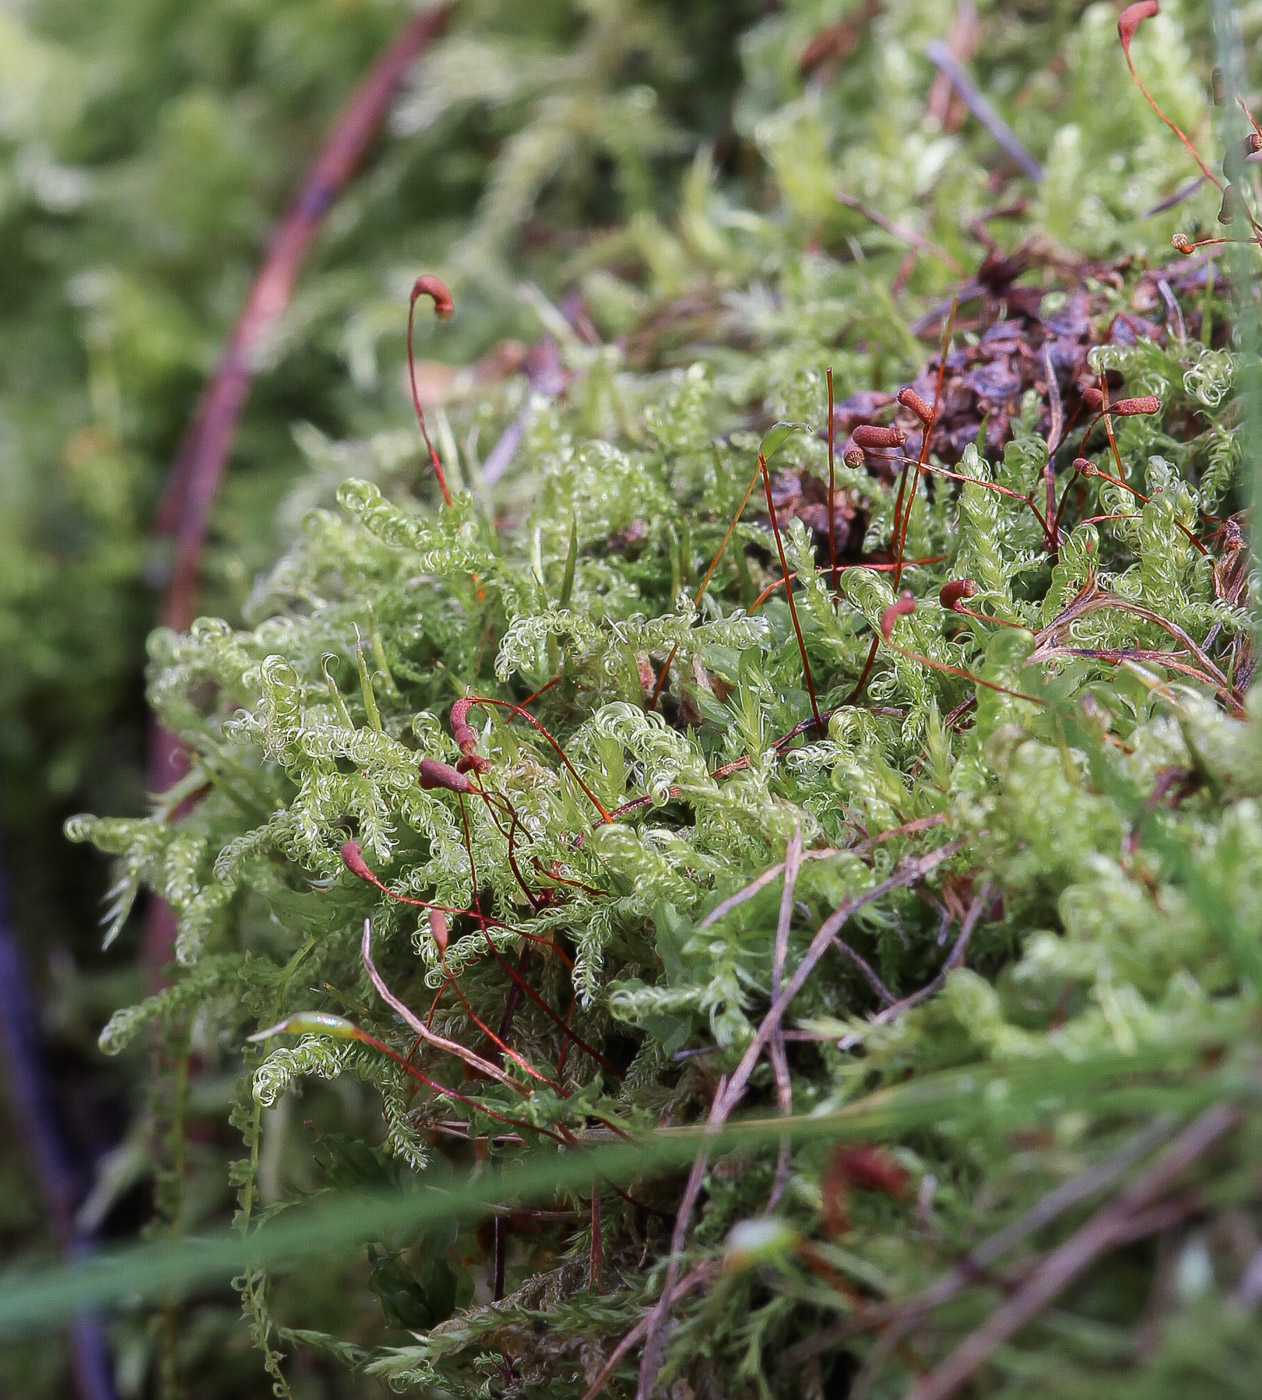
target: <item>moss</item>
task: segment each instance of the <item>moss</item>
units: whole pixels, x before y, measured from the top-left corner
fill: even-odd
[[[120,857],[117,918],[145,886],[169,902],[179,921],[174,986],[106,1028],[115,1050],[152,1015],[189,1028],[198,1054],[233,1067],[248,1158],[233,1169],[245,1220],[317,1185],[419,1178],[437,1153],[463,1164],[522,1156],[539,1133],[700,1121],[768,1011],[782,882],[735,901],[800,838],[807,854],[781,923],[791,970],[830,911],[951,841],[950,857],[861,907],[793,1003],[787,1057],[794,1110],[834,1108],[959,1070],[935,1117],[865,1151],[796,1146],[776,1209],[786,1242],[751,1264],[724,1242],[764,1211],[776,1177],[775,1153],[723,1157],[711,1164],[682,1267],[715,1261],[713,1280],[674,1307],[658,1393],[763,1396],[826,1392],[857,1368],[869,1395],[900,1395],[960,1342],[1087,1217],[1089,1192],[1023,1237],[999,1273],[964,1278],[930,1326],[904,1305],[978,1241],[1094,1171],[1110,1190],[1207,1102],[1246,1100],[1256,1074],[1262,832],[1247,557],[1238,528],[1241,417],[1221,295],[1167,241],[1215,212],[1203,192],[1152,219],[1144,213],[1186,175],[1184,154],[1129,89],[1103,6],[1044,23],[1059,64],[1033,63],[1012,18],[990,17],[995,95],[1049,170],[1039,196],[960,305],[941,374],[933,350],[959,279],[942,257],[921,253],[891,287],[906,247],[832,196],[838,186],[965,260],[967,223],[991,199],[988,139],[924,120],[922,42],[944,28],[949,8],[895,3],[842,37],[857,57],[831,81],[804,80],[798,63],[818,7],[791,4],[744,36],[748,73],[733,120],[763,164],[745,181],[697,161],[673,217],[647,205],[557,273],[588,300],[536,305],[560,391],[509,378],[450,408],[439,442],[449,474],[470,486],[442,508],[424,457],[386,436],[319,447],[294,543],[254,588],[240,625],[212,619],[150,640],[150,700],[193,760],[185,790],[146,819],[79,819],[71,833]],[[279,1349],[311,1346],[418,1393],[578,1395],[663,1288],[680,1182],[646,1175],[627,1197],[602,1191],[598,1288],[585,1201],[511,1219],[503,1274],[485,1233],[380,1241],[354,1296],[381,1298],[384,1322],[296,1330],[261,1278],[246,1280],[246,1305],[276,1375]],[[1195,1372],[1205,1394],[1235,1394],[1211,1352],[1257,1349],[1234,1322],[1243,1263],[1232,1235],[1256,1228],[1255,1124],[1246,1121],[1196,1160],[1196,1190],[1113,1204],[1117,1236],[1069,1294],[979,1371],[978,1394],[1159,1393]],[[935,474],[849,447],[855,424],[896,415],[911,450],[924,427],[887,393],[908,384],[937,405]],[[1204,106],[1175,9],[1135,42],[1165,100],[1193,125]],[[418,1089],[380,1051],[330,1035],[243,1049],[252,1030],[310,1010],[345,1017],[459,1096]],[[473,1076],[393,1014],[360,955],[365,919],[378,969],[395,996],[476,1060]],[[1083,393],[1104,382],[1113,398],[1155,394],[1159,411],[1116,418],[1116,458]],[[829,556],[826,366],[839,401],[835,579]],[[272,1115],[306,1084],[326,1156],[317,1176],[313,1135]],[[517,421],[522,437],[503,480],[484,486],[488,446]],[[417,764],[476,756],[486,772],[421,787]],[[776,1111],[772,1065],[756,1071],[744,1107]],[[360,1095],[319,1089],[352,1075],[380,1094],[381,1124]],[[943,605],[940,590],[963,577],[975,584],[965,614]],[[703,594],[698,589],[749,487],[749,500]],[[893,1318],[911,1334],[900,1350],[872,1325]],[[482,236],[494,242],[503,210],[489,201]]]

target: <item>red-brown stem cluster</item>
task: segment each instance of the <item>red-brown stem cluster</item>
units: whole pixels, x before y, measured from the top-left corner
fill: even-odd
[[[472,760],[471,766],[487,761],[476,756],[477,733],[468,722],[468,713],[474,706],[490,706],[503,708],[524,719],[538,731],[560,759],[584,793],[596,808],[605,822],[612,822],[612,817],[575,768],[561,745],[541,722],[515,702],[484,696],[468,696],[454,702],[450,717],[453,737],[464,758]]]

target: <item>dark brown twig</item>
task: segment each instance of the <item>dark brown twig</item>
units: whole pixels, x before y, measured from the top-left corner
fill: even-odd
[[[886,879],[870,889],[846,900],[820,927],[796,969],[775,998],[732,1075],[719,1083],[707,1122],[707,1134],[716,1133],[739,1102],[755,1066],[777,1030],[788,1007],[852,915],[893,890],[914,884],[963,847],[966,838],[957,838],[932,852],[900,863]],[[694,1162],[678,1211],[662,1293],[649,1318],[641,1366],[637,1400],[646,1400],[656,1374],[662,1346],[661,1331],[669,1311],[679,1264],[692,1216],[704,1180],[708,1151],[704,1143]]]
[[[209,514],[220,485],[253,375],[255,353],[287,308],[307,254],[337,196],[353,176],[385,118],[395,91],[418,55],[441,33],[450,12],[446,8],[413,15],[363,80],[339,116],[274,235],[218,369],[199,402],[158,511],[157,529],[176,536],[176,558],[163,610],[163,623],[183,631],[194,619],[199,566]]]
[[[215,375],[203,392],[178,453],[154,522],[159,534],[175,536],[175,557],[161,610],[162,624],[185,631],[196,617],[200,567],[210,513],[224,475],[254,372],[254,355],[289,304],[305,258],[337,196],[353,176],[385,118],[394,94],[415,58],[442,32],[450,11],[447,7],[412,15],[363,80],[342,111],[273,236]],[[147,782],[149,792],[164,793],[187,773],[187,760],[176,738],[156,723],[150,729]],[[176,922],[166,903],[155,896],[150,904],[143,954],[150,984],[156,986],[175,942]]]
[[[651,1314],[646,1313],[636,1325],[622,1338],[584,1394],[583,1400],[594,1400],[605,1388],[619,1362],[644,1336],[650,1324]],[[685,1296],[709,1280],[716,1273],[717,1265],[712,1261],[706,1260],[697,1265],[693,1270],[676,1284],[670,1295],[673,1302]]]
[[[843,191],[836,191],[835,196],[839,203],[861,214],[886,232],[917,249],[938,258],[960,276],[964,275],[964,269],[952,255],[924,236],[894,221],[855,197]]]
[[[710,927],[737,907],[746,902],[779,877],[786,869],[786,862],[779,862],[763,872],[740,890],[725,899],[705,916],[698,925],[698,930]],[[841,848],[826,848],[800,853],[799,860],[813,860],[826,858],[840,853]]]
[[[981,29],[974,0],[958,0],[956,11],[946,38],[946,46],[961,64],[969,62],[977,53],[981,35]],[[926,104],[926,116],[948,131],[956,131],[963,121],[966,108],[946,74],[940,70],[934,79]]]
[[[1125,1172],[1172,1135],[1174,1124],[1164,1116],[1148,1124],[1111,1154],[1050,1191],[1027,1210],[964,1255],[952,1268],[911,1298],[858,1316],[846,1317],[786,1352],[782,1360],[788,1367],[835,1348],[864,1331],[888,1324],[855,1382],[855,1400],[867,1386],[868,1380],[930,1311],[956,1298],[966,1287],[987,1273],[1003,1256],[1063,1215],[1066,1211],[1116,1183]]]
[[[773,1003],[781,992],[794,905],[794,894],[803,856],[801,826],[797,825],[787,846],[784,867],[784,882],[775,938],[771,983],[771,992]],[[771,1041],[771,1057],[780,1111],[786,1116],[792,1114],[792,1090],[782,1026],[778,1025]],[[787,1139],[781,1143],[773,1186],[766,1207],[766,1214],[771,1214],[779,1203],[787,1183],[791,1147]]]
[[[820,713],[805,643],[791,589],[786,586],[786,598],[803,665],[805,683],[817,732],[822,739],[826,733],[826,725]],[[758,456],[758,463],[763,481],[768,510],[783,575],[787,581],[789,571],[777,518],[769,473],[764,455],[760,452]]]
[[[1240,1113],[1234,1106],[1222,1103],[1209,1106],[1179,1135],[1145,1173],[1100,1210],[1058,1248],[1046,1256],[1034,1273],[940,1364],[913,1387],[906,1400],[946,1400],[971,1378],[995,1351],[1052,1302],[1054,1298],[1101,1255],[1127,1239],[1133,1219],[1150,1210],[1181,1175],[1240,1122]]]
[[[895,1004],[897,1000],[894,995],[884,984],[876,972],[864,958],[838,935],[834,935],[833,946],[849,961],[854,965],[879,999],[888,1006]]]
[[[985,909],[989,905],[993,891],[992,883],[988,881],[970,905],[956,941],[935,977],[926,985],[903,999],[894,1002],[868,1020],[867,1027],[874,1027],[888,1023],[936,993],[943,986],[950,971],[962,965],[973,933]],[[860,1033],[844,1036],[837,1045],[841,1049],[851,1049],[863,1038]]]
[[[1197,192],[1207,181],[1207,176],[1199,175],[1186,182],[1172,193],[1161,200],[1143,213],[1141,217],[1146,219],[1163,212],[1185,201]]]
[[[663,1343],[662,1330],[675,1296],[679,1265],[694,1210],[701,1191],[709,1158],[709,1147],[703,1143],[694,1159],[675,1219],[665,1280],[660,1298],[645,1320],[645,1342],[635,1400],[647,1400],[658,1372]],[[717,1132],[727,1116],[726,1091],[729,1081],[724,1076],[719,1082],[707,1124],[707,1135]]]

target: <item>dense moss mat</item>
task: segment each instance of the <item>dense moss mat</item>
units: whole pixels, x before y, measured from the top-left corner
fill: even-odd
[[[301,430],[311,467],[280,511],[293,543],[253,588],[241,617],[150,640],[150,700],[194,766],[149,818],[77,818],[70,832],[119,857],[112,934],[146,887],[168,900],[180,922],[170,986],[110,1020],[106,1049],[162,1032],[151,1097],[161,1122],[159,1228],[204,1229],[234,1187],[247,1224],[327,1186],[418,1183],[439,1155],[473,1172],[529,1153],[532,1139],[703,1122],[786,976],[814,959],[773,1053],[750,1078],[743,1112],[824,1111],[960,1072],[931,1121],[890,1121],[879,1143],[724,1154],[707,1170],[675,1270],[691,1285],[655,1327],[658,1395],[902,1395],[976,1330],[1014,1316],[974,1369],[977,1395],[1231,1395],[1254,1367],[1256,1160],[1258,759],[1242,470],[1251,458],[1228,268],[1210,256],[1176,259],[1169,238],[1216,228],[1212,189],[1163,206],[1196,170],[1129,83],[1107,7],[985,11],[976,73],[1044,173],[1029,183],[964,113],[926,114],[926,42],[947,33],[955,7],[893,3],[836,17],[801,2],[748,28],[729,133],[694,156],[673,204],[635,172],[658,138],[635,125],[642,88],[605,114],[640,154],[617,163],[618,223],[551,246],[510,327],[502,257],[525,208],[510,176],[566,168],[547,99],[448,260],[458,311],[421,352],[460,361],[513,331],[534,345],[523,377],[503,350],[463,380],[423,364],[430,420],[456,499],[443,507],[397,388],[371,350],[406,298],[353,291],[347,403],[380,394],[380,417]],[[683,1180],[648,1172],[629,1189],[500,1216],[498,1225],[376,1240],[359,1266],[241,1280],[248,1323],[281,1393],[325,1394],[336,1364],[422,1394],[579,1395],[663,1290]],[[1174,8],[1141,26],[1133,56],[1161,105],[1212,153],[1209,36]],[[309,1010],[348,1018],[453,1095],[420,1084],[377,1048],[328,1033],[247,1046],[251,1031]],[[156,1345],[172,1385],[191,1384],[223,1317],[200,1308]],[[384,987],[465,1055],[424,1041],[368,976],[360,941],[366,918]],[[835,509],[829,518],[826,368],[835,378]],[[1007,1226],[1011,1249],[954,1275],[961,1257]],[[830,950],[807,951],[831,911],[860,902]],[[855,428],[895,424],[897,448],[863,450]],[[1142,409],[1092,424],[1097,391]],[[905,385],[936,410],[920,478],[925,428]],[[398,124],[427,127],[423,84]],[[1069,1290],[1038,1291],[1079,1250]],[[246,1147],[225,1173],[226,1115]],[[946,1276],[942,1305],[923,1311],[917,1295]],[[441,63],[479,62],[454,43]]]

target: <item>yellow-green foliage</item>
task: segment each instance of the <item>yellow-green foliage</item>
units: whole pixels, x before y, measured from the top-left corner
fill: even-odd
[[[192,757],[182,816],[77,819],[70,833],[120,857],[115,923],[143,886],[167,899],[179,920],[174,987],[115,1016],[102,1040],[113,1051],[159,1017],[240,1076],[234,1119],[252,1155],[234,1171],[245,1215],[322,1185],[419,1178],[436,1152],[480,1168],[458,1135],[498,1135],[491,1157],[520,1157],[537,1131],[698,1121],[768,1008],[780,882],[708,922],[717,907],[781,860],[796,831],[808,850],[791,909],[790,969],[831,909],[948,840],[962,844],[922,885],[895,889],[854,916],[842,936],[895,998],[930,984],[972,909],[972,943],[935,995],[894,1015],[854,962],[830,954],[791,1007],[793,1111],[833,1108],[947,1068],[972,1071],[995,1092],[946,1102],[932,1126],[895,1134],[885,1150],[910,1183],[902,1194],[853,1190],[838,1233],[835,1172],[819,1143],[794,1148],[778,1216],[812,1247],[727,1271],[677,1306],[658,1392],[736,1397],[844,1394],[847,1375],[880,1352],[866,1326],[796,1370],[779,1357],[841,1317],[908,1299],[985,1235],[1109,1154],[1158,1114],[1175,1124],[1214,1095],[1254,1092],[1262,966],[1262,775],[1254,701],[1231,694],[1252,622],[1189,539],[1240,503],[1236,353],[1187,337],[1092,352],[1130,393],[1156,393],[1161,414],[1118,422],[1122,467],[1147,502],[1097,476],[1071,490],[1055,559],[1027,505],[977,483],[1040,495],[1047,451],[1027,402],[1004,453],[966,451],[957,482],[922,483],[910,526],[904,587],[916,598],[855,693],[894,592],[888,572],[849,568],[834,592],[799,519],[784,529],[795,599],[826,732],[816,733],[784,588],[752,607],[781,569],[757,493],[700,603],[695,595],[777,418],[807,425],[777,443],[772,472],[826,478],[824,367],[835,368],[837,396],[908,382],[930,354],[889,285],[904,249],[831,196],[838,186],[975,263],[966,223],[986,202],[983,136],[935,132],[923,119],[923,40],[942,33],[954,6],[887,4],[834,82],[802,82],[796,59],[833,7],[791,3],[743,37],[749,72],[734,120],[765,161],[753,192],[698,159],[674,216],[643,207],[564,270],[586,295],[601,345],[577,336],[537,297],[571,383],[553,399],[510,381],[453,416],[443,458],[469,489],[443,509],[423,458],[383,439],[345,446],[357,475],[335,486],[327,460],[298,494],[307,510],[289,551],[255,586],[239,626],[212,619],[150,641],[150,701]],[[355,1318],[334,1341],[271,1319],[257,1278],[245,1290],[257,1337],[268,1347],[317,1346],[417,1394],[576,1395],[659,1293],[669,1253],[669,1220],[603,1192],[603,1292],[589,1278],[590,1218],[567,1199],[509,1248],[505,1301],[491,1304],[489,1248],[470,1231],[381,1242],[367,1280],[393,1336]],[[1165,1238],[1176,1262],[1115,1253],[979,1376],[978,1395],[1223,1395],[1262,1358],[1239,1321],[1237,1237],[1257,1228],[1256,1127],[1251,1118]],[[1097,307],[1096,339],[1170,235],[1214,214],[1204,193],[1153,220],[1143,212],[1186,175],[1186,158],[1129,88],[1105,6],[1025,29],[1009,14],[986,15],[995,43],[987,79],[1049,172],[1021,233],[1051,237],[1061,252],[1135,259]],[[370,984],[359,953],[364,919],[385,982],[436,1030],[485,1056],[513,985],[487,940],[623,1079],[594,1061],[527,997],[517,1005],[507,1040],[560,1089],[505,1061],[510,1084],[460,1076],[456,1060],[424,1045],[413,1063],[475,1102],[412,1089],[391,1059],[329,1036],[245,1048],[246,1035],[295,1011],[336,1011],[407,1056],[415,1039]],[[777,1168],[772,1151],[714,1163],[683,1264],[720,1256],[729,1230],[762,1214]],[[979,1277],[907,1347],[864,1373],[872,1395],[900,1395],[991,1311],[1004,1280]],[[529,708],[564,747],[572,772],[533,727],[501,708],[473,709],[489,802],[417,784],[419,759],[458,760],[449,709],[466,694],[520,702],[547,686]],[[1175,6],[1135,42],[1162,98],[1194,127],[1207,107]],[[489,197],[473,257],[495,247],[569,147],[546,125],[514,143],[520,184]],[[868,470],[838,467],[873,552],[887,549],[898,487]],[[386,897],[351,872],[339,852],[349,839],[392,892],[493,918],[452,917],[444,967],[429,913]],[[509,475],[489,493],[479,481],[488,446],[524,406],[527,426]],[[938,589],[963,575],[977,582],[976,610],[1021,625],[1008,629],[945,611]],[[953,274],[921,256],[908,294],[917,311],[944,295]],[[367,1124],[362,1099],[317,1088],[349,1074],[379,1090],[384,1127]],[[631,1194],[670,1218],[680,1183],[646,1176]],[[1229,673],[1223,685],[1153,617],[1180,627]],[[775,1111],[771,1065],[756,1073],[746,1107]],[[1008,1104],[1006,1071],[1032,1063],[1028,1103]],[[553,81],[542,64],[500,74],[505,88]],[[1059,627],[1064,608],[1093,597],[1120,602]],[[1043,270],[1049,312],[1078,272]],[[1022,1247],[1051,1246],[1083,1218],[1079,1209]],[[1057,496],[1069,481],[1077,434],[1055,457]],[[676,648],[660,707],[650,704],[653,677]],[[306,1087],[314,1133],[285,1108]],[[1117,470],[1098,429],[1089,450],[1104,471]],[[512,1139],[486,1109],[528,1124]],[[1054,69],[1029,44],[1064,45]],[[608,144],[610,108],[587,135]],[[577,109],[562,82],[555,120]]]

